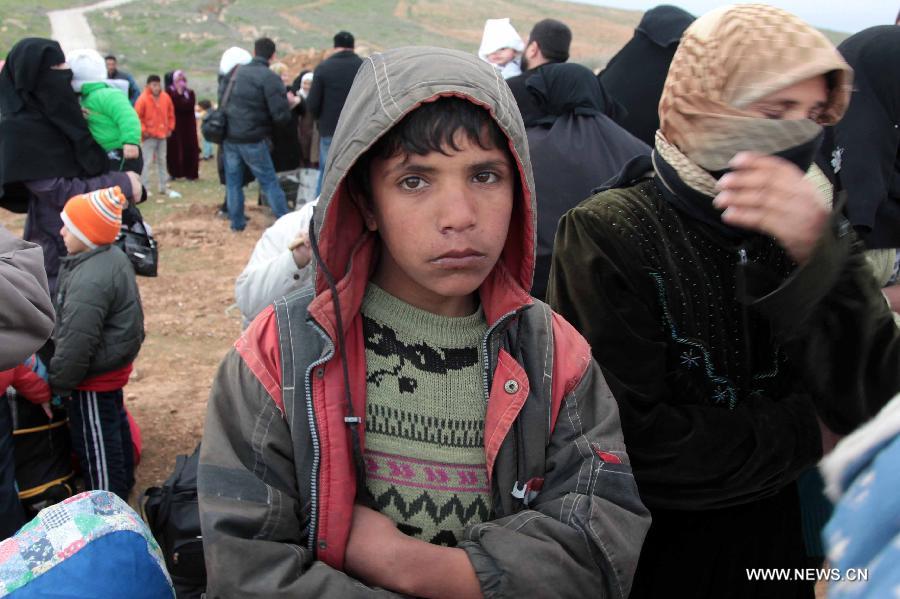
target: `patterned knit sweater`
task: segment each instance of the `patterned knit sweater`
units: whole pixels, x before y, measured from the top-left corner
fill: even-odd
[[[455,546],[466,526],[486,521],[490,513],[490,489],[487,479],[484,445],[485,404],[479,347],[487,328],[482,309],[470,316],[454,318],[440,316],[413,307],[392,296],[373,284],[369,284],[362,307],[367,369],[367,391],[365,457],[367,473],[366,484],[381,512],[390,517],[405,534],[436,544]]]

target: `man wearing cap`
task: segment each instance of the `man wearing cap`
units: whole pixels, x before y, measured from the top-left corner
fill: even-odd
[[[346,31],[340,31],[333,37],[334,53],[314,70],[313,82],[307,98],[307,106],[313,117],[317,120],[320,138],[319,167],[319,175],[316,190],[316,197],[320,193],[327,160],[328,151],[343,107],[357,71],[362,63],[362,59],[354,53],[355,40],[353,35]]]
[[[526,82],[530,76],[534,74],[538,68],[546,64],[557,63],[564,63],[568,60],[570,47],[572,39],[572,32],[566,24],[554,19],[544,19],[535,24],[532,29],[521,58],[521,64],[522,74],[508,79],[507,82],[513,94],[518,105],[524,121],[540,117],[543,113],[538,107],[526,86]]]

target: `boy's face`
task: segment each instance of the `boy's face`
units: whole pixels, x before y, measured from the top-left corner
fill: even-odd
[[[67,229],[65,225],[60,229],[60,234],[63,239],[69,255],[77,254],[89,250],[88,246]]]
[[[158,81],[154,81],[149,83],[149,87],[151,91],[151,92],[154,96],[158,96],[160,94],[161,90],[161,83]]]
[[[117,68],[117,61],[112,59],[106,59],[106,64],[108,76],[112,76],[116,72]]]
[[[487,60],[491,63],[500,66],[504,66],[514,59],[516,55],[515,49],[508,48],[502,48],[487,55]]]
[[[390,158],[373,160],[370,167],[371,193],[370,207],[363,210],[369,230],[379,232],[383,245],[381,259],[373,280],[386,291],[414,306],[439,314],[457,316],[469,314],[474,309],[473,294],[492,270],[505,244],[514,200],[514,177],[518,176],[506,151],[498,148],[485,150],[458,131],[454,140],[461,151],[445,148],[448,155],[434,151],[424,156],[401,153]]]

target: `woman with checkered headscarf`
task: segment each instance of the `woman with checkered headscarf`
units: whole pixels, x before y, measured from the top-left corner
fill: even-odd
[[[564,216],[558,228],[547,300],[586,336],[619,404],[626,439],[642,498],[654,517],[639,563],[631,597],[812,597],[814,581],[794,576],[794,570],[807,568],[796,482],[799,474],[814,465],[835,440],[875,414],[900,388],[900,335],[866,267],[858,241],[832,204],[832,184],[814,161],[826,126],[839,122],[848,105],[852,71],[824,35],[789,13],[763,4],[722,7],[698,19],[686,30],[673,59],[659,106],[660,126],[651,158],[634,160],[603,190]],[[762,583],[758,569],[790,568],[790,579]]]

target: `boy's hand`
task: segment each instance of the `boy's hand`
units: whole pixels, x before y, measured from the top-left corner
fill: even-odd
[[[823,233],[829,220],[830,213],[814,184],[805,178],[805,173],[788,161],[777,157],[742,151],[731,160],[730,165],[734,170],[721,178],[716,185],[720,192],[713,202],[714,206],[725,211],[721,218],[727,224],[760,232],[772,236],[788,253],[794,261],[801,265],[808,261]]]
[[[40,404],[41,407],[48,419],[52,421],[53,417],[52,411],[50,405],[50,401],[48,401]]]
[[[139,157],[139,146],[132,144],[123,144],[123,155],[125,159],[135,159]]]
[[[291,241],[288,247],[291,251],[293,256],[293,259],[298,269],[301,269],[308,265],[311,260],[312,256],[311,248],[306,233],[300,233],[295,239]]]
[[[408,536],[399,531],[391,519],[369,508],[355,505],[353,515],[353,520],[345,555],[345,571],[364,583],[412,596],[427,598],[482,598],[481,588],[470,561],[463,550],[435,545]]]

